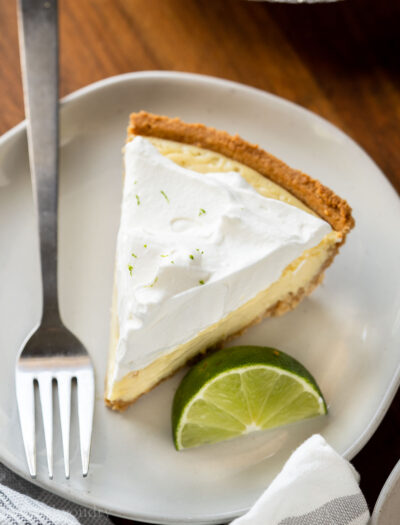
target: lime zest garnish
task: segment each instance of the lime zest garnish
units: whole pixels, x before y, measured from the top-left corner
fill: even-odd
[[[189,258],[192,260],[194,260],[194,256],[191,254],[190,253]]]
[[[147,248],[147,244],[142,245],[145,247],[143,248]]]
[[[206,211],[202,208],[200,208],[199,212],[199,216],[206,214]]]
[[[202,285],[206,284],[205,283],[204,280],[199,280],[199,284]]]
[[[152,283],[148,285],[144,286],[147,287],[153,287],[158,281],[158,276],[156,276]]]
[[[170,202],[168,197],[163,190],[160,190],[160,192],[168,203]]]
[[[132,265],[128,265],[128,269],[131,276],[132,276],[133,266]]]
[[[131,256],[137,258],[137,255],[133,253],[131,253]]]
[[[140,204],[140,198],[138,194],[136,194],[136,199],[138,207]]]
[[[160,254],[160,257],[167,257],[170,255],[168,254]]]

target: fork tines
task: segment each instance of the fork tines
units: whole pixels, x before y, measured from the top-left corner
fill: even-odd
[[[38,386],[42,414],[49,478],[53,479],[53,382],[57,384],[65,472],[65,476],[68,480],[70,476],[70,434],[71,390],[72,382],[75,378],[77,382],[77,397],[81,456],[83,477],[88,474],[94,402],[94,377],[93,368],[87,356],[76,356],[75,361],[81,361],[75,369],[68,367],[61,369],[57,365],[52,368],[48,366],[53,358],[49,358],[47,363],[43,363],[41,359],[29,358],[20,358],[17,365],[16,382],[16,393],[24,446],[30,475],[35,478],[37,473],[36,464],[35,413],[35,382]],[[72,357],[66,357],[67,363]]]

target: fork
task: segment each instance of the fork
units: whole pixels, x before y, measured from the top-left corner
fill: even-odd
[[[87,475],[88,471],[94,407],[94,370],[89,354],[78,338],[64,326],[59,313],[57,285],[57,225],[58,191],[58,39],[57,0],[19,0],[18,11],[21,63],[22,68],[29,154],[34,198],[38,219],[42,288],[42,312],[40,324],[31,332],[22,345],[16,365],[16,394],[23,440],[30,475],[36,478],[35,399],[35,384],[38,388],[43,422],[49,479],[53,479],[53,383],[57,384],[65,473],[67,479],[70,475],[70,419],[72,382],[76,379],[81,458],[83,476]]]

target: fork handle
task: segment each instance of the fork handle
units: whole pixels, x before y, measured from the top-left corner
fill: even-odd
[[[34,198],[38,219],[42,284],[43,292],[42,322],[46,321],[56,324],[60,321],[57,288],[57,220],[58,198],[58,152],[59,134],[58,111],[58,37],[57,0],[19,0],[18,13],[21,63],[24,92],[25,111],[27,119],[27,132],[30,164]]]

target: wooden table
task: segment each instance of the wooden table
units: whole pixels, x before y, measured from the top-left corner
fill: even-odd
[[[61,37],[61,96],[107,76],[134,71],[155,69],[189,71],[227,78],[258,87],[291,100],[323,116],[347,133],[363,147],[383,170],[396,189],[400,192],[400,42],[399,37],[400,3],[395,0],[346,0],[336,4],[299,6],[248,2],[239,0],[59,0]],[[371,509],[386,478],[400,456],[400,392],[374,436],[353,461],[361,476],[361,486]],[[18,51],[15,4],[9,0],[0,0],[0,134],[24,119]],[[129,523],[116,518],[115,523]],[[379,362],[379,351],[377,347],[377,366]]]

